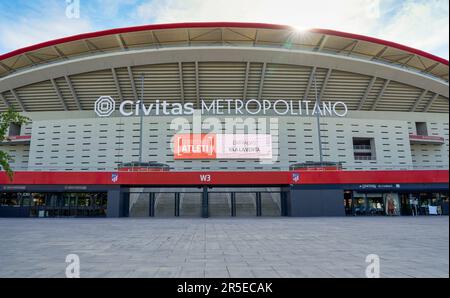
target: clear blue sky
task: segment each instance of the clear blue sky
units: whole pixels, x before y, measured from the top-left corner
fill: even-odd
[[[199,21],[227,21],[260,22],[285,24],[303,28],[321,28],[332,29],[367,35],[397,42],[426,51],[447,59],[449,55],[449,0],[443,0],[279,0],[275,1],[271,0],[80,0],[80,18],[67,18],[67,2],[73,2],[78,0],[0,0],[0,53],[5,53],[21,47],[65,36],[104,29],[156,23]]]

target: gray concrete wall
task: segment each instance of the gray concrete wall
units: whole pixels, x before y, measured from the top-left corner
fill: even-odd
[[[125,216],[124,211],[125,207],[124,205],[125,201],[123,195],[119,189],[115,190],[110,190],[108,191],[107,204],[107,217],[121,217]]]

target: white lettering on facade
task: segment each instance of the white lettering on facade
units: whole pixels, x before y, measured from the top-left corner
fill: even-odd
[[[251,99],[245,101],[238,99],[234,100],[230,99],[218,99],[212,101],[201,100],[199,111],[201,114],[222,115],[240,114],[243,115],[267,115],[271,113],[282,116],[284,115],[299,116],[315,116],[313,115],[344,117],[348,114],[348,107],[344,102],[340,101],[332,102],[328,101],[324,102],[320,105],[316,103],[310,108],[311,101],[275,100],[275,101]],[[137,101],[126,100],[120,103],[119,112],[122,116],[133,116],[170,115],[176,116],[187,115],[193,115],[195,111],[194,103],[172,103],[168,101],[157,100],[153,103],[147,104]],[[97,103],[94,108],[98,116],[105,117],[111,115],[114,110],[114,101],[110,96],[104,96],[101,98],[108,98],[113,102],[103,103]]]

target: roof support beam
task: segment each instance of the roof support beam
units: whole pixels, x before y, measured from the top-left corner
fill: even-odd
[[[13,62],[11,67],[14,68],[20,59],[22,55],[17,55],[14,61],[15,62]]]
[[[424,72],[430,72],[440,64],[439,62],[438,62],[434,64],[425,69]]]
[[[423,69],[426,69],[427,67],[424,63],[421,57],[417,55],[415,55],[417,59],[420,63],[422,65]]]
[[[259,34],[259,30],[257,28],[255,32],[255,37],[253,41],[253,46],[255,47],[258,41]]]
[[[5,70],[9,72],[14,70],[2,62],[0,62],[0,67],[1,67]]]
[[[200,109],[200,90],[199,73],[199,68],[198,61],[195,61],[195,73],[196,91],[196,99],[197,109]]]
[[[427,94],[428,90],[423,90],[423,91],[420,96],[419,96],[410,110],[410,112],[414,112],[417,108],[417,107],[421,101],[422,101],[426,94]]]
[[[349,52],[350,51],[352,51],[357,43],[358,43],[358,40],[354,40],[348,44],[344,47],[338,50],[338,54],[339,53],[343,52],[350,48]]]
[[[382,48],[371,60],[375,60],[381,58],[384,53],[385,53],[388,48],[388,46],[386,46]]]
[[[154,31],[152,31],[154,30],[150,31],[150,33],[152,36],[153,41],[155,44],[157,49],[158,48],[160,47],[160,42]]]
[[[125,42],[122,36],[120,35],[122,34],[117,34],[116,37],[117,40],[119,45],[120,46],[122,50],[127,50],[128,48],[128,47]]]
[[[10,91],[16,101],[17,101],[23,112],[27,112],[26,108],[25,107],[25,106],[17,93],[14,89],[11,89]]]
[[[88,50],[88,51],[92,52],[92,49],[95,49],[93,50],[102,52],[104,51],[101,49],[89,40],[87,39],[85,39],[83,40]]]
[[[247,97],[248,84],[250,69],[250,62],[247,62],[246,65],[245,79],[244,83],[243,96],[243,101],[245,101]]]
[[[11,105],[10,104],[6,99],[0,91],[0,99],[6,107],[7,109],[11,108]]]
[[[439,94],[436,93],[430,100],[427,104],[423,111],[424,112],[428,112],[436,99],[438,98]]]
[[[401,64],[402,67],[406,66],[415,56],[416,55],[411,55],[402,63]]]
[[[308,98],[309,93],[314,80],[314,78],[317,68],[315,65],[312,69],[307,86],[305,92],[303,99],[303,101],[306,101]]]
[[[73,98],[77,106],[78,110],[82,110],[82,107],[78,97],[71,81],[68,75],[64,76],[64,77],[69,88],[71,92]]]
[[[91,47],[87,41],[88,40],[83,40],[83,42],[87,50],[92,53],[92,51]]]
[[[57,85],[55,80],[52,78],[50,80],[55,91],[61,103],[64,110],[67,111],[68,111],[68,108],[66,102],[65,102],[61,93]]]
[[[317,51],[322,51],[328,39],[328,35],[323,35],[319,41],[319,42],[316,46],[314,50]]]
[[[260,101],[262,97],[264,84],[265,78],[266,73],[267,63],[263,63],[263,65],[261,75],[259,88],[258,97],[258,101]]]
[[[189,47],[190,45],[191,47],[191,37],[190,32],[188,28],[186,28],[187,43]]]
[[[383,96],[390,82],[390,80],[386,80],[380,92],[377,97],[372,106],[371,111],[375,111],[376,108],[379,102]]]
[[[320,100],[322,100],[323,96],[325,93],[325,92],[327,85],[332,73],[332,69],[330,69],[332,68],[328,69],[326,76],[322,85],[322,87],[319,97]]]
[[[180,90],[181,100],[184,105],[185,102],[184,86],[183,77],[183,67],[182,62],[179,62],[178,64],[179,76]]]
[[[55,51],[60,58],[65,59],[67,58],[65,54],[55,45],[56,46],[53,46],[54,51]]]
[[[138,101],[138,96],[136,86],[134,79],[133,73],[131,68],[129,65],[127,68],[129,79],[130,80],[133,93],[134,96],[136,101]]]
[[[359,40],[356,40],[351,48],[347,54],[347,56],[350,56],[353,52],[359,43]]]
[[[373,86],[377,79],[378,78],[374,76],[370,81],[363,96],[360,101],[358,106],[357,110],[361,110],[365,103],[367,99],[367,98],[371,91]]]
[[[43,59],[35,54],[31,53],[27,53],[28,56],[36,59],[42,62],[43,62],[47,61]]]
[[[120,101],[122,102],[124,99],[123,100],[123,95],[121,90],[118,78],[115,68],[111,68],[111,70],[113,78],[117,92],[119,96]]]
[[[36,64],[27,53],[24,53],[22,56],[31,64],[34,66],[36,65]]]
[[[227,30],[236,34],[249,40],[249,41],[253,41],[253,38],[237,31],[232,29],[233,28],[227,28]]]
[[[400,63],[401,60],[409,58],[412,55],[410,54],[392,54],[388,55],[384,55],[384,57],[383,58],[392,62]]]
[[[209,34],[213,32],[221,30],[221,28],[215,28],[210,30],[209,30],[194,37],[192,37],[192,39],[193,41],[198,39],[199,38],[200,38]]]

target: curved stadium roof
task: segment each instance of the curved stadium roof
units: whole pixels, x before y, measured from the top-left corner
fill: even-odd
[[[448,86],[449,70],[448,61],[428,53],[399,44],[370,37],[330,30],[316,29],[301,31],[289,26],[253,23],[189,23],[141,26],[116,29],[78,35],[46,42],[17,50],[0,56],[0,111],[10,107],[23,111],[82,110],[92,110],[92,102],[98,94],[87,91],[82,85],[89,86],[89,78],[101,82],[96,88],[111,93],[113,88],[116,96],[122,99],[126,96],[136,97],[136,88],[134,80],[138,80],[139,72],[152,72],[179,86],[167,86],[167,92],[152,88],[146,80],[146,89],[158,96],[169,96],[190,100],[190,92],[194,93],[191,98],[209,96],[239,96],[239,91],[246,97],[251,96],[252,88],[256,89],[253,96],[259,98],[272,97],[279,93],[281,97],[301,97],[311,89],[311,74],[315,73],[323,96],[347,96],[339,93],[339,84],[344,84],[354,91],[348,95],[350,108],[356,110],[385,110],[427,112],[448,112]],[[233,63],[227,58],[228,65],[222,64],[212,53],[209,61],[189,61],[174,52],[171,63],[148,59],[147,65],[160,65],[158,70],[147,67],[136,59],[126,67],[110,66],[104,62],[104,70],[96,69],[97,75],[91,70],[85,72],[85,77],[76,77],[84,72],[73,63],[86,58],[96,58],[147,51],[157,51],[194,48],[216,50],[220,48],[229,50],[238,49],[266,50],[266,60],[255,55],[255,61],[237,57]],[[301,55],[314,54],[329,59],[327,65],[305,68],[291,58],[281,64],[282,59],[268,55],[270,50]],[[340,60],[387,67],[402,74],[385,77],[381,67],[370,72],[347,71],[338,65]],[[226,86],[226,80],[211,81],[212,86],[223,83],[225,87],[221,91],[211,92],[198,81],[203,79],[208,84],[207,73],[213,78],[215,70],[218,75],[229,72],[230,85]],[[64,74],[52,71],[55,66],[62,64],[70,65],[71,70]],[[300,89],[289,93],[283,84],[297,81]],[[31,73],[44,74],[41,80],[31,77]],[[419,86],[418,81],[426,82]],[[189,85],[191,78],[194,82]]]

